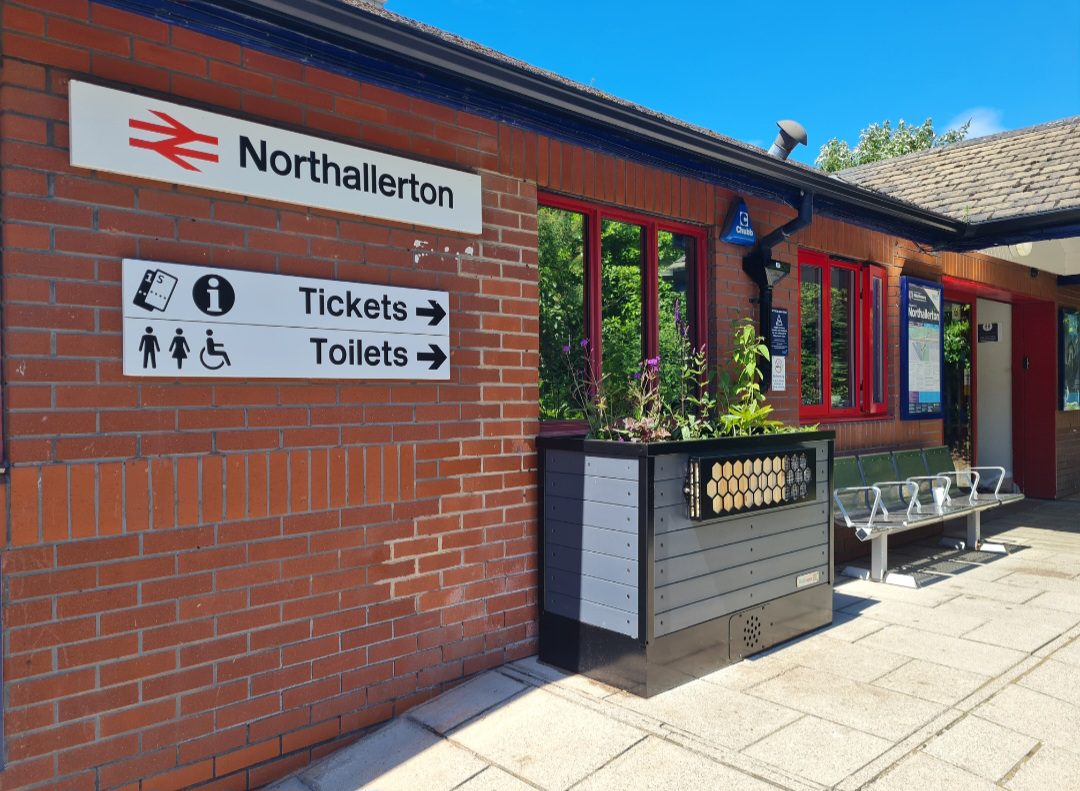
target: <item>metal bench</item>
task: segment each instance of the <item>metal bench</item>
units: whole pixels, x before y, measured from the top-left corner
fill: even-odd
[[[956,470],[947,447],[838,457],[834,460],[834,502],[843,525],[854,530],[859,540],[871,542],[871,569],[847,566],[841,574],[916,588],[914,576],[888,572],[888,535],[959,518],[966,518],[967,541],[947,540],[949,546],[1005,552],[1004,546],[983,543],[981,539],[981,513],[987,509],[1024,498],[1022,494],[1000,492],[1004,478],[1004,468],[988,467]],[[995,484],[992,492],[979,490],[984,474]]]

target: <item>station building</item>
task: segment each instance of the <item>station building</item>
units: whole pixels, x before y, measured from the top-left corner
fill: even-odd
[[[542,339],[593,339],[593,355],[616,347],[603,294],[607,265],[637,273],[619,330],[644,357],[662,354],[670,293],[715,363],[729,358],[732,319],[761,314],[774,342],[773,316],[785,314],[789,351],[769,384],[777,418],[835,429],[837,452],[953,444],[966,459],[1004,465],[1029,497],[1064,497],[1080,493],[1080,415],[1063,326],[1080,306],[1075,238],[1080,222],[1075,119],[834,177],[558,77],[371,5],[333,1],[4,0],[0,52],[0,179],[2,223],[3,721],[1,787],[107,791],[262,787],[478,671],[537,652],[537,435],[575,428],[545,391]],[[908,281],[941,289],[940,321],[968,322],[947,399],[940,383],[914,382],[901,307]],[[540,295],[556,281],[571,323],[555,327]],[[958,173],[976,177],[953,203],[937,199]],[[723,241],[745,213],[754,245]],[[837,554],[858,553],[858,542],[838,535]],[[1002,177],[989,201],[983,179]]]

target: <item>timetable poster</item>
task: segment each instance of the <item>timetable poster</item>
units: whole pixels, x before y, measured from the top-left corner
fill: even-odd
[[[907,419],[939,418],[943,416],[942,392],[943,356],[942,292],[940,285],[903,276],[901,284],[902,301],[901,342],[902,386],[904,397],[902,401],[902,418]]]

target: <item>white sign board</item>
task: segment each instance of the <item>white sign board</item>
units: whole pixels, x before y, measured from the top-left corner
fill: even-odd
[[[412,224],[477,235],[482,229],[480,176],[403,158],[155,99],[72,80],[70,84],[70,162],[74,166]]]
[[[123,263],[123,371],[126,376],[166,377],[448,380],[449,376],[449,324],[447,292],[425,290],[125,259]]]
[[[782,392],[786,390],[786,358],[781,356],[774,356],[771,361],[771,390],[775,392]]]

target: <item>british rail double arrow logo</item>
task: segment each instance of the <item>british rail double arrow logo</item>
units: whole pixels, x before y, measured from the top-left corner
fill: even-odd
[[[191,171],[202,172],[188,160],[197,160],[215,163],[219,161],[219,154],[189,147],[194,144],[204,144],[217,147],[219,141],[219,137],[198,133],[168,114],[157,110],[149,111],[161,120],[161,124],[131,118],[128,123],[130,128],[165,136],[155,140],[146,140],[133,137],[129,138],[129,144],[133,147],[154,151],[182,168]]]

